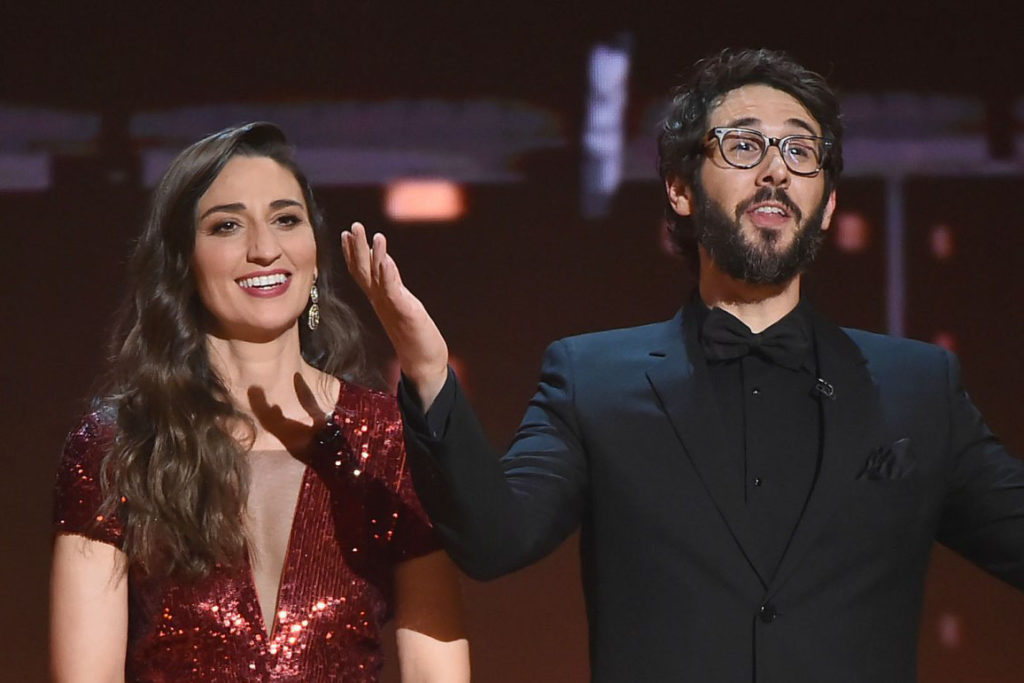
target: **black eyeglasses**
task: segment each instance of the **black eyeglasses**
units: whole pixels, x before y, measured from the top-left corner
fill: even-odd
[[[806,135],[792,135],[779,138],[768,136],[757,130],[738,128],[715,127],[710,131],[707,138],[709,142],[713,139],[717,139],[722,158],[730,165],[737,168],[748,169],[757,166],[765,157],[770,147],[778,147],[782,158],[788,169],[795,174],[803,176],[813,176],[820,171],[833,141],[820,136]]]

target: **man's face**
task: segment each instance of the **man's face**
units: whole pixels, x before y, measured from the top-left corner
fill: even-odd
[[[793,174],[785,164],[778,147],[771,147],[760,163],[750,169],[739,169],[725,162],[716,141],[709,144],[709,154],[698,173],[697,181],[692,188],[674,188],[685,197],[674,195],[670,187],[670,200],[680,213],[692,214],[699,243],[719,268],[733,278],[753,284],[782,284],[804,270],[814,258],[834,209],[834,192],[825,197],[824,170],[810,177]],[[763,85],[747,85],[727,93],[709,116],[709,127],[734,127],[754,129],[776,139],[791,135],[821,135],[821,127],[799,101],[785,92]]]

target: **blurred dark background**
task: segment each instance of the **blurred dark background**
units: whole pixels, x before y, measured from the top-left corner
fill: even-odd
[[[124,261],[145,210],[148,190],[172,154],[207,132],[252,118],[275,119],[292,135],[331,222],[341,228],[358,219],[387,234],[406,281],[432,311],[457,357],[485,426],[498,446],[509,439],[535,386],[541,351],[563,335],[668,318],[686,297],[690,282],[682,266],[664,247],[661,188],[654,173],[653,138],[660,103],[690,63],[725,46],[764,46],[784,49],[830,78],[844,97],[849,138],[847,168],[831,235],[806,286],[817,307],[841,323],[941,343],[960,354],[968,387],[990,424],[1016,454],[1024,454],[1019,388],[1024,382],[1020,307],[1022,220],[1015,205],[1024,190],[1024,67],[1014,11],[986,4],[872,5],[634,3],[614,9],[580,3],[434,3],[308,3],[42,4],[0,8],[0,219],[4,232],[2,413],[6,471],[2,481],[0,681],[45,681],[51,479],[64,436],[81,414],[103,361],[110,318],[124,291]],[[583,681],[587,679],[585,624],[574,540],[530,569],[488,584],[464,582],[477,681]],[[920,680],[1010,683],[1023,670],[1024,597],[937,546],[931,571],[920,648]],[[354,287],[345,292],[366,317],[374,357],[386,374],[391,352]],[[434,182],[405,215],[393,205],[405,179]],[[455,210],[440,220],[417,214],[439,192],[455,193]],[[614,61],[610,82],[589,79],[602,44]]]

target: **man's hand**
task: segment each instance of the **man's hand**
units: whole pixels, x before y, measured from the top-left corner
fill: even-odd
[[[341,236],[343,253],[350,273],[369,300],[394,347],[403,373],[414,385],[422,403],[424,411],[428,410],[447,379],[448,350],[442,335],[422,304],[403,284],[396,264],[388,253],[385,236],[377,232],[372,239],[372,246],[367,243],[365,227],[357,222]]]

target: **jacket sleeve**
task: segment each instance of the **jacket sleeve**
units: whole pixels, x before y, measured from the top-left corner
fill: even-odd
[[[983,418],[961,385],[959,364],[953,354],[947,354],[948,382],[949,437],[951,464],[949,486],[939,528],[938,540],[994,575],[1019,588],[1024,588],[1024,462],[1010,454],[984,423]]]
[[[491,446],[451,370],[440,401],[431,410],[429,425],[412,392],[403,386],[400,391],[409,461],[417,491],[453,559],[472,578],[489,579],[517,570],[546,555],[579,526],[584,503],[587,474],[586,459],[575,414],[570,343],[562,340],[550,346],[545,355],[539,385],[507,453],[501,458]],[[447,416],[434,413],[436,407],[445,409],[450,405]]]

